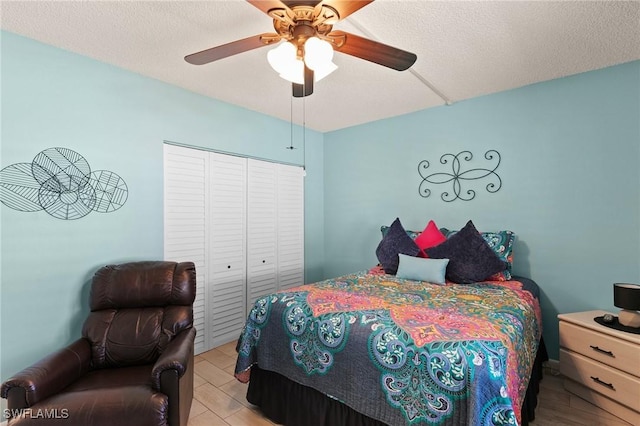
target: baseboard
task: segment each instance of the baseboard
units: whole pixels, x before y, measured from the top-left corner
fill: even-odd
[[[560,365],[558,360],[553,359],[549,359],[549,360],[543,363],[543,373],[552,376],[558,376],[561,374],[559,370]]]

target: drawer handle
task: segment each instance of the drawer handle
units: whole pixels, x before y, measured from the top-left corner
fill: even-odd
[[[614,386],[610,383],[605,382],[601,380],[597,377],[590,376],[593,381],[597,383],[610,389],[615,391],[615,390]]]
[[[615,355],[610,351],[602,349],[597,346],[590,345],[591,348],[595,351],[602,354],[615,358]]]

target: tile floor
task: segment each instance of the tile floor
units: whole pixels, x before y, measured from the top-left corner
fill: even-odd
[[[188,426],[252,426],[275,425],[265,418],[250,404],[246,400],[247,385],[237,381],[233,375],[236,361],[235,341],[195,356],[194,395]]]
[[[253,426],[274,425],[245,399],[247,385],[238,382],[233,375],[236,360],[235,341],[196,356],[195,361],[195,390],[188,426]],[[629,424],[569,393],[564,390],[561,376],[555,375],[548,371],[541,383],[536,419],[530,426],[630,426]]]

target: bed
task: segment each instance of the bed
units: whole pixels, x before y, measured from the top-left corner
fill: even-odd
[[[274,422],[291,426],[406,425],[522,425],[533,419],[539,380],[546,353],[541,337],[541,316],[538,285],[530,279],[515,277],[460,283],[447,279],[440,283],[406,278],[399,272],[395,275],[374,270],[360,272],[301,286],[260,298],[251,310],[237,345],[236,379],[250,384],[246,398]]]

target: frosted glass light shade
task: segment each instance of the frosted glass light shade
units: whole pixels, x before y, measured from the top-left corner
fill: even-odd
[[[311,37],[306,41],[304,46],[305,54],[304,56],[305,62],[309,68],[315,70],[324,66],[327,62],[331,62],[333,58],[333,49],[329,43],[316,37]]]
[[[284,42],[268,52],[267,57],[269,63],[274,70],[280,74],[286,73],[290,68],[295,66],[296,56],[296,48],[291,42]]]
[[[304,61],[297,59],[287,65],[287,69],[280,73],[279,76],[284,79],[294,83],[300,84],[304,84]]]
[[[333,49],[329,43],[316,37],[311,37],[305,43],[305,53],[304,62],[297,57],[297,48],[290,42],[284,42],[268,52],[267,57],[269,63],[274,70],[284,79],[294,83],[303,84],[304,80],[304,64],[314,71],[314,81],[318,81],[325,77],[338,68],[332,61],[333,55]]]
[[[332,61],[334,52],[330,43],[315,37],[310,37],[305,44],[305,62],[308,67],[314,71],[315,81],[318,81],[325,77],[337,69],[337,66]]]
[[[327,76],[338,68],[333,62],[328,62],[321,67],[317,67],[314,71],[314,81],[319,81],[325,77]]]

